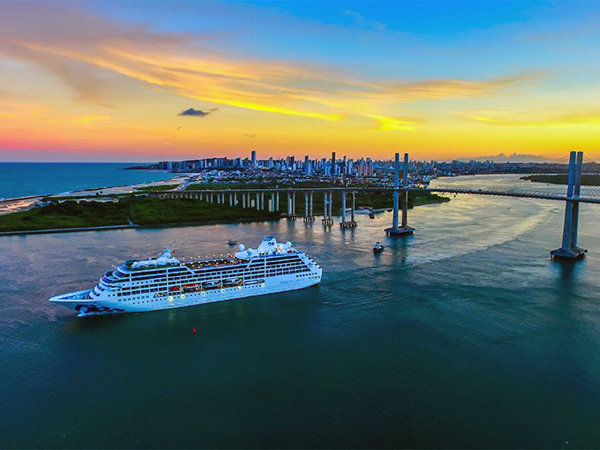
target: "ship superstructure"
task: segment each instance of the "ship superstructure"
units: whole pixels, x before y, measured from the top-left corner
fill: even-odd
[[[117,313],[149,311],[189,306],[213,302],[300,289],[317,284],[321,281],[322,269],[309,255],[294,248],[290,242],[280,243],[273,237],[266,237],[257,249],[245,248],[242,244],[234,255],[182,262],[175,258],[171,249],[165,249],[159,257],[145,260],[128,260],[111,271],[107,271],[94,288],[52,297],[50,302],[65,306],[78,312],[80,316]]]

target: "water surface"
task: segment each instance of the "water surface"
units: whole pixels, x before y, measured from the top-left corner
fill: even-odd
[[[0,163],[0,199],[36,195],[56,194],[85,189],[101,188],[172,179],[174,174],[162,171],[140,170],[123,170],[137,164],[131,163]]]
[[[558,202],[462,195],[447,203],[417,208],[408,213],[417,234],[407,239],[385,239],[382,231],[392,220],[387,213],[374,220],[358,215],[358,230],[323,229],[322,225],[288,221],[175,228],[93,232],[1,238],[3,253],[0,304],[0,448],[103,448],[291,447],[298,448],[559,448],[566,439],[572,448],[600,446],[600,249],[600,207],[582,205],[580,243],[591,251],[577,266],[552,263],[548,254],[560,241],[564,205]],[[325,270],[321,286],[293,292],[160,312],[82,319],[45,301],[52,295],[93,285],[105,270],[127,258],[149,256],[174,243],[179,257],[226,252],[228,238],[255,247],[265,235],[272,235],[312,254]],[[388,248],[374,256],[371,245],[378,239]]]

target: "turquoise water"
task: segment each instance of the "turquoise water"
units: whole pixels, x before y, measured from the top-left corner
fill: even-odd
[[[174,175],[166,172],[158,171],[134,170],[122,170],[127,167],[131,167],[135,163],[0,163],[0,199],[11,198],[33,195],[55,194],[85,189],[100,188],[125,185],[153,181],[166,180],[174,177]]]
[[[276,448],[560,448],[565,440],[571,444],[565,448],[598,448],[600,444],[600,267],[600,207],[582,205],[580,242],[590,253],[576,266],[551,263],[548,252],[559,244],[564,206],[558,202],[462,195],[447,203],[410,210],[410,223],[418,229],[412,239],[385,239],[382,231],[392,220],[387,213],[374,220],[359,215],[357,230],[324,229],[321,225],[287,221],[174,228],[2,237],[3,263],[0,273],[0,448]],[[159,312],[82,319],[45,301],[52,295],[92,286],[106,269],[126,258],[153,255],[164,246],[175,244],[179,256],[228,252],[228,238],[255,247],[265,235],[272,235],[312,254],[325,270],[321,285],[293,292]],[[378,239],[387,246],[382,254],[373,255],[372,244]]]

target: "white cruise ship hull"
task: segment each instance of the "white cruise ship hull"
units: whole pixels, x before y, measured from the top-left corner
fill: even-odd
[[[112,300],[94,299],[89,298],[90,289],[75,292],[52,297],[49,301],[76,311],[80,317],[95,315],[143,312],[185,307],[215,302],[276,293],[306,288],[321,283],[321,269],[304,274],[298,275],[287,275],[266,278],[263,283],[250,284],[239,286],[208,289],[198,292],[178,294],[160,298],[142,299],[135,299],[125,302],[120,302]]]

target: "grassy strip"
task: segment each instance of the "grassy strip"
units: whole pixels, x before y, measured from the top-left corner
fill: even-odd
[[[241,208],[209,203],[188,199],[164,199],[144,197],[125,197],[116,202],[84,202],[68,201],[20,212],[0,216],[0,231],[20,231],[117,225],[127,225],[129,220],[138,225],[149,225],[211,222],[215,221],[260,218],[277,218],[280,214]]]
[[[393,208],[393,196],[388,192],[376,192],[378,193],[358,194],[356,196],[356,206],[371,206],[376,209],[383,208]],[[438,194],[427,192],[417,192],[411,191],[409,194],[409,198],[408,207],[420,206],[428,204],[441,203],[450,201],[450,198],[438,195]]]
[[[164,185],[148,186],[140,187],[135,189],[136,192],[161,192],[169,190],[177,187],[179,185],[175,184],[170,184],[168,185]]]
[[[521,177],[521,179],[536,182],[552,184],[567,185],[568,183],[568,174],[558,174],[554,175],[550,174],[551,175],[532,175]],[[581,184],[585,186],[600,186],[600,174],[583,174],[582,177]]]
[[[280,217],[280,212],[271,212],[238,206],[231,207],[226,204],[209,203],[193,199],[165,199],[143,196],[120,197],[116,202],[77,201],[71,200],[25,211],[0,216],[0,231],[19,231],[124,225],[129,224],[129,220],[137,225],[149,225],[197,223],[246,219],[274,219]],[[357,207],[363,205],[378,208],[391,208],[393,203],[390,193],[373,193],[371,194],[358,194],[356,200]],[[426,192],[409,192],[409,207],[449,201],[449,198]],[[323,196],[316,193],[314,197],[313,210],[316,215],[323,211]],[[297,194],[296,214],[300,215],[304,214],[304,199]],[[341,200],[338,195],[334,195],[334,215],[341,209]],[[282,194],[280,202],[280,211],[286,211],[286,196]],[[349,195],[346,206],[351,207]],[[265,201],[271,196],[265,195]]]

